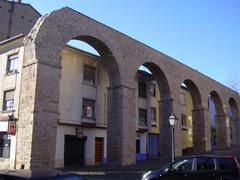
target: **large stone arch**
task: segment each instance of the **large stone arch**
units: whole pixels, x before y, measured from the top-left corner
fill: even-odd
[[[146,63],[141,64],[151,71],[152,75],[157,83],[160,94],[159,109],[160,118],[159,120],[160,126],[159,124],[160,131],[159,142],[160,146],[160,157],[162,161],[166,161],[170,160],[171,154],[170,148],[171,142],[171,131],[169,123],[168,118],[171,114],[173,111],[173,100],[170,93],[169,81],[166,76],[164,71],[163,71],[159,65],[154,62],[144,62]],[[163,154],[165,154],[165,156],[161,156]],[[170,138],[165,138],[168,137]]]
[[[229,129],[229,121],[227,121],[227,117],[225,112],[221,98],[218,93],[217,91],[216,91],[209,92],[215,106],[216,112],[215,118],[216,134],[216,147],[221,149],[229,146],[230,145],[229,142],[230,138]]]
[[[125,165],[135,163],[135,144],[131,142],[135,139],[135,132],[131,131],[136,127],[134,121],[135,115],[128,106],[135,106],[134,102],[134,90],[123,85],[119,69],[118,59],[114,56],[118,49],[118,45],[111,39],[115,32],[109,28],[68,8],[63,8],[39,19],[34,27],[24,41],[25,51],[25,55],[24,66],[22,72],[22,82],[21,89],[22,93],[20,99],[21,104],[18,125],[18,138],[17,142],[16,169],[22,168],[31,169],[38,167],[54,167],[56,142],[56,136],[57,122],[59,114],[59,82],[61,74],[60,52],[69,40],[76,39],[84,41],[96,49],[101,56],[108,71],[110,82],[110,86],[108,89],[108,112],[107,145],[108,163],[120,164]],[[26,132],[30,133],[31,135],[26,136]]]
[[[238,140],[239,142],[239,134],[240,136],[239,129],[239,116],[238,112],[239,112],[238,106],[234,98],[232,97],[231,97],[228,102],[230,107],[230,113],[228,114],[230,119],[230,131],[231,145],[237,145],[239,144]]]

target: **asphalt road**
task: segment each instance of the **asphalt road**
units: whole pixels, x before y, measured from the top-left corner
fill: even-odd
[[[159,161],[161,160],[146,160],[144,161],[140,161],[135,165],[121,167],[123,166],[94,166],[90,167],[76,168],[68,169],[64,168],[63,171],[73,172],[79,174],[83,176],[88,180],[137,180],[141,179],[142,175],[146,172],[150,170],[156,170],[161,168],[164,164]],[[204,154],[226,155],[237,156],[240,161],[240,146],[236,146],[223,150],[215,150],[211,152],[205,153]]]

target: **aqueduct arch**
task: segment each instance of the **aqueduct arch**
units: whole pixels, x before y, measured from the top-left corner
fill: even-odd
[[[194,77],[192,81],[186,81],[192,91],[193,96],[201,97],[198,92],[208,92],[212,89],[221,89],[228,97],[233,96],[236,100],[236,104],[240,107],[240,100],[238,95],[234,92],[194,70],[163,54],[137,41],[69,8],[63,8],[39,19],[30,33],[25,39],[25,58],[22,73],[22,78],[20,104],[21,102],[18,125],[17,160],[16,168],[19,169],[22,165],[26,168],[43,167],[45,166],[54,167],[57,119],[59,115],[59,81],[61,73],[61,65],[59,59],[59,54],[67,42],[72,39],[79,39],[89,44],[96,49],[102,57],[110,78],[110,86],[108,89],[108,127],[107,133],[108,141],[108,162],[124,165],[133,164],[136,162],[135,155],[135,150],[136,132],[132,129],[136,129],[136,116],[135,111],[131,111],[137,107],[135,94],[136,90],[133,84],[135,79],[136,70],[142,63],[152,71],[158,83],[161,92],[160,108],[161,114],[164,124],[160,126],[162,149],[160,155],[165,156],[169,159],[169,149],[171,149],[170,136],[170,128],[168,122],[168,117],[173,111],[180,115],[179,101],[178,97],[179,93],[179,82],[190,77]],[[201,124],[198,135],[203,137],[197,141],[197,151],[207,151],[209,145],[206,129],[206,110],[202,108],[200,98],[194,100],[194,109],[193,115]],[[180,140],[176,139],[176,148],[181,150],[181,145]],[[206,82],[196,86],[193,82]],[[175,137],[178,138],[180,130],[177,130]]]
[[[212,91],[210,94],[211,97],[215,106],[216,112],[215,118],[216,134],[216,144],[217,148],[224,148],[229,146],[229,134],[227,129],[228,127],[227,122],[227,118],[223,108],[223,104],[221,99],[219,95],[216,91]]]
[[[207,147],[206,136],[208,134],[206,131],[206,124],[205,119],[203,115],[203,110],[202,99],[201,95],[197,86],[192,80],[188,79],[187,79],[182,82],[186,85],[186,86],[191,96],[193,108],[192,106],[192,134],[193,148],[194,152],[200,152],[207,151]],[[200,133],[201,131],[201,135]]]
[[[105,33],[105,29],[101,27],[97,27],[99,31],[93,31],[91,26],[100,26],[94,21],[85,22],[87,18],[67,8],[63,8],[61,11],[62,16],[55,12],[39,19],[29,36],[25,37],[25,59],[23,73],[22,92],[29,92],[21,96],[21,103],[20,114],[25,114],[26,111],[33,113],[28,116],[19,116],[19,141],[17,144],[18,149],[17,156],[17,168],[23,166],[26,168],[32,168],[44,165],[54,167],[55,148],[56,138],[56,129],[58,116],[59,112],[58,108],[59,96],[59,85],[61,64],[59,59],[60,53],[67,42],[73,39],[81,40],[87,43],[96,49],[101,56],[108,72],[110,81],[110,86],[108,90],[108,142],[108,160],[110,163],[123,164],[123,165],[135,163],[134,151],[135,145],[130,141],[135,140],[135,133],[131,130],[135,128],[133,121],[126,121],[126,125],[122,120],[122,113],[134,119],[136,115],[130,112],[130,108],[124,109],[126,101],[123,101],[124,98],[131,100],[132,96],[132,88],[124,87],[122,85],[117,62],[112,51],[115,48],[111,40],[104,37]],[[25,130],[32,132],[33,136],[25,139],[24,135]],[[118,140],[124,138],[127,133],[130,142]],[[26,149],[23,154],[22,149],[26,148],[30,148],[32,142],[32,149]],[[57,23],[51,21],[58,19]],[[25,159],[26,152],[28,159]],[[47,143],[47,147],[42,145]],[[122,159],[123,156],[127,158]]]
[[[171,142],[171,131],[169,123],[168,118],[171,114],[173,111],[173,102],[171,97],[169,83],[167,78],[164,72],[159,65],[158,65],[154,62],[146,62],[142,64],[142,65],[149,69],[152,74],[152,75],[157,83],[160,94],[159,108],[158,110],[160,115],[159,118],[159,123],[160,130],[159,128],[160,134],[159,140],[160,148],[160,154],[166,154],[162,158],[163,161],[166,161],[170,159],[171,155],[171,151],[168,146]],[[165,138],[168,137],[170,138]]]
[[[239,127],[238,123],[239,119],[239,113],[238,115],[239,110],[238,106],[235,100],[231,97],[229,100],[229,104],[231,113],[229,114],[230,122],[230,133],[231,141],[231,145],[237,145],[239,140],[239,133],[238,135]]]

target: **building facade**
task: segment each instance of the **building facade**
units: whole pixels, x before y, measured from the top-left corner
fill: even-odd
[[[53,167],[61,167],[71,165],[99,165],[104,163],[125,165],[134,164],[138,160],[149,158],[159,158],[163,161],[169,161],[171,157],[171,131],[168,118],[173,112],[179,120],[175,128],[175,154],[179,156],[190,151],[197,153],[211,151],[211,133],[208,103],[210,95],[215,106],[216,112],[215,118],[216,126],[216,146],[221,149],[240,144],[240,124],[239,113],[240,101],[239,94],[217,82],[165,55],[144,45],[139,42],[69,8],[63,8],[38,19],[35,25],[26,37],[20,35],[1,41],[0,45],[1,71],[0,78],[2,111],[0,115],[1,153],[0,162],[5,169],[31,169],[44,166]],[[76,39],[87,43],[97,50],[99,57],[68,46],[65,42]],[[141,66],[146,67],[148,71],[141,70]]]

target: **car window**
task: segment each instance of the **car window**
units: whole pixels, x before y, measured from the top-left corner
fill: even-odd
[[[237,165],[234,159],[235,158],[227,157],[216,157],[218,158],[214,158],[217,160],[218,166],[220,170],[232,170],[237,169]]]
[[[170,168],[171,171],[179,172],[184,171],[190,171],[192,170],[193,158],[189,158],[187,159],[180,160],[178,161],[173,163]]]
[[[198,157],[197,160],[197,170],[201,171],[204,170],[214,170],[215,168],[214,159],[210,157]]]

